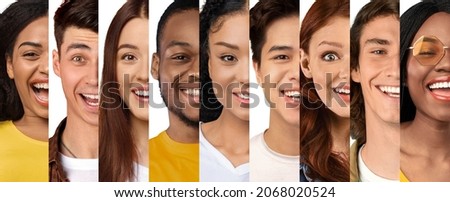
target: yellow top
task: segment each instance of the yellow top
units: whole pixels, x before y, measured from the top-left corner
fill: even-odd
[[[400,182],[410,182],[408,179],[400,169]]]
[[[149,140],[149,156],[150,182],[195,182],[199,181],[199,143],[190,144],[180,143],[171,139],[165,131],[163,131],[156,137]]]
[[[12,121],[5,121],[0,123],[0,181],[17,182],[40,182],[48,181],[48,142],[39,141],[31,138],[25,135],[16,128]]]

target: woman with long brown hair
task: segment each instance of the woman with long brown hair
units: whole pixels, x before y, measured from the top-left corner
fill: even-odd
[[[128,0],[116,14],[109,28],[105,42],[104,65],[102,79],[99,133],[100,133],[99,168],[99,181],[148,181],[148,103],[149,99],[148,88],[148,0]]]
[[[302,22],[300,32],[301,64],[301,74],[300,81],[302,89],[302,107],[300,115],[300,181],[349,181],[349,165],[348,161],[349,147],[350,112],[349,108],[350,104],[350,68],[349,1],[317,0],[309,10]]]

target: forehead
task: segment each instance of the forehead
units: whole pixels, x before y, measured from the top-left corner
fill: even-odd
[[[119,42],[123,42],[127,41],[134,42],[137,44],[141,45],[144,41],[148,43],[148,26],[149,20],[146,18],[133,18],[126,23],[121,32]]]
[[[340,41],[347,38],[348,37],[343,37],[350,34],[350,28],[349,17],[335,16],[328,20],[327,24],[320,28],[314,33],[313,34],[311,38],[311,43],[316,42],[314,43],[318,43],[325,39],[330,39]]]
[[[19,34],[17,37],[17,41],[24,40],[30,38],[46,37],[48,34],[48,17],[46,16],[37,19],[28,24]]]
[[[198,10],[191,9],[189,10],[183,11],[176,13],[172,14],[167,21],[164,27],[161,39],[161,47],[163,48],[169,43],[174,40],[179,41],[197,41],[198,46],[199,34],[199,15]]]
[[[430,16],[422,25],[416,34],[414,38],[413,42],[415,41],[423,35],[431,35],[435,36],[440,39],[443,43],[448,44],[450,43],[450,14],[448,13],[443,12],[439,12]]]
[[[364,26],[361,33],[361,37],[360,41],[363,42],[367,39],[374,38],[389,39],[393,37],[399,38],[400,25],[400,21],[399,20],[396,16],[392,15],[389,15],[385,16],[381,16],[377,17],[370,21],[365,25]]]
[[[69,44],[76,42],[84,42],[88,43],[97,44],[98,40],[98,34],[88,29],[82,28],[78,28],[74,26],[71,26],[66,29],[64,33],[63,39],[62,46],[66,46]]]
[[[274,21],[267,27],[266,32],[266,38],[264,46],[269,45],[269,46],[275,43],[279,43],[281,45],[287,45],[294,44],[295,47],[299,47],[299,32],[300,34],[299,27],[299,20],[298,16],[296,16],[292,15],[287,17],[281,18]]]

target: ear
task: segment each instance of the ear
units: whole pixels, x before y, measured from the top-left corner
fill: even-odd
[[[53,49],[52,53],[53,69],[55,73],[59,78],[60,76],[60,61],[58,51],[54,50]]]
[[[300,66],[303,74],[308,78],[312,78],[311,67],[310,69],[309,62],[309,57],[303,49],[300,49]]]
[[[359,83],[361,82],[361,78],[360,74],[359,67],[356,68],[352,70],[351,71],[351,78],[354,82]]]
[[[159,69],[160,59],[157,53],[153,53],[152,56],[151,74],[152,76],[155,80],[159,80]]]
[[[261,84],[262,82],[262,78],[264,77],[262,77],[260,68],[261,68],[257,61],[253,60],[253,66],[255,73],[258,84]]]
[[[7,73],[10,79],[14,79],[14,74],[12,62],[12,58],[8,55],[6,56],[7,62]]]

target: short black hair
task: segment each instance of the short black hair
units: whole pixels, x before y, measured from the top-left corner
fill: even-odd
[[[450,0],[424,0],[416,4],[403,13],[400,18],[400,57],[401,88],[401,92],[400,122],[404,122],[411,121],[414,119],[416,111],[416,107],[411,98],[408,87],[406,85],[407,77],[407,63],[409,55],[409,48],[413,42],[412,41],[420,28],[427,19],[434,14],[441,12],[450,13]]]
[[[60,6],[55,13],[54,20],[54,32],[58,50],[60,50],[63,39],[64,33],[68,27],[73,26],[82,29],[88,29],[98,34],[98,0],[65,0]]]
[[[174,2],[170,4],[164,12],[160,19],[158,23],[157,32],[156,43],[157,45],[156,50],[158,54],[160,51],[160,45],[161,37],[162,37],[165,26],[168,20],[173,14],[185,11],[194,9],[198,10],[199,8],[199,4],[198,0],[175,0]]]
[[[253,54],[251,59],[259,64],[261,60],[261,51],[266,39],[267,28],[275,21],[284,18],[292,16],[299,17],[299,0],[260,0],[250,11],[250,33],[251,47]]]
[[[18,120],[23,116],[24,112],[22,103],[13,80],[8,77],[6,63],[6,58],[13,55],[13,48],[17,38],[21,31],[32,22],[41,17],[48,15],[48,0],[19,0],[11,4],[8,8],[4,10],[0,17],[0,93],[0,121],[11,120]]]

